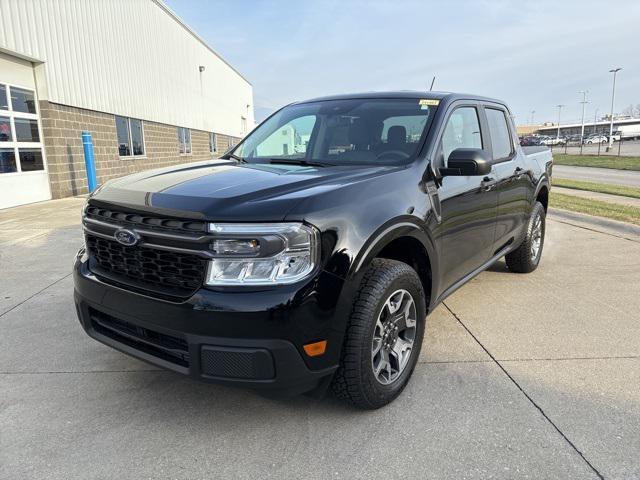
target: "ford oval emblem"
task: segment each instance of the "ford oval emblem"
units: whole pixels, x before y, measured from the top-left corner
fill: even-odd
[[[133,246],[137,244],[139,240],[138,234],[130,230],[126,229],[118,229],[114,235],[115,239],[121,244],[127,246]]]

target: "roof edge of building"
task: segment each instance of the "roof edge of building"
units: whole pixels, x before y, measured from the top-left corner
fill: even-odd
[[[181,26],[197,40],[236,73],[248,84],[253,87],[252,83],[240,72],[216,51],[199,35],[180,18],[163,0],[151,0],[176,21]]]

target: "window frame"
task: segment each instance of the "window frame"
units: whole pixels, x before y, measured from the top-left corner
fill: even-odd
[[[1,81],[0,84],[4,86],[6,90],[8,110],[0,109],[0,116],[4,117],[9,119],[12,141],[6,142],[0,142],[0,148],[5,149],[13,150],[17,169],[15,172],[0,173],[0,178],[18,175],[39,175],[44,174],[48,175],[48,168],[43,138],[42,122],[40,116],[39,99],[37,91],[28,86]],[[15,88],[28,91],[33,93],[34,99],[35,113],[27,113],[13,110],[11,92],[11,88]],[[17,137],[15,127],[15,118],[29,120],[35,120],[37,123],[39,142],[31,142],[17,141]],[[39,149],[42,159],[43,169],[39,170],[22,170],[22,164],[20,154],[20,149]]]
[[[121,159],[143,159],[147,157],[146,140],[145,128],[144,124],[144,120],[136,118],[119,115],[114,115],[114,124],[116,128],[116,141],[118,153],[118,157]],[[122,118],[126,120],[128,132],[128,137],[130,153],[129,155],[120,155],[119,148],[118,136],[117,131],[117,118]],[[131,125],[131,120],[135,120],[139,121],[141,126],[142,140],[143,152],[140,154],[134,154],[133,145],[133,137]]]
[[[179,155],[192,155],[192,142],[191,129],[186,127],[181,127],[177,126],[178,146],[178,151]],[[186,141],[187,133],[188,131],[188,144]],[[184,151],[182,151],[182,146],[185,145]],[[187,144],[188,146],[188,152],[187,149]]]
[[[441,165],[446,168],[448,165],[448,158],[444,158],[444,153],[442,147],[442,141],[446,127],[451,116],[458,108],[471,108],[475,109],[480,129],[480,134],[482,150],[492,152],[490,147],[488,151],[487,146],[491,146],[487,131],[486,119],[482,110],[482,106],[478,102],[462,100],[461,101],[453,102],[448,108],[444,115],[444,119],[441,124],[436,139],[436,157]]]
[[[509,120],[510,116],[510,112],[502,105],[496,104],[485,103],[481,105],[482,114],[485,120],[487,127],[488,144],[489,148],[487,149],[491,155],[491,165],[507,162],[512,160],[516,155],[517,150],[514,141],[514,134],[511,123]],[[510,155],[496,159],[493,159],[493,146],[491,138],[491,133],[486,109],[490,109],[499,111],[503,114],[507,128],[511,149]]]

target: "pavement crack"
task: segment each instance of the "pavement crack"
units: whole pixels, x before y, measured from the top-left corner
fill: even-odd
[[[551,419],[545,412],[522,387],[506,369],[480,341],[462,321],[458,315],[445,303],[443,301],[443,305],[454,317],[458,322],[474,340],[485,352],[524,396],[541,414],[549,423],[562,437],[570,446],[584,461],[591,469],[596,474],[599,479],[604,480],[604,477],[577,447]]]
[[[72,273],[70,273],[56,280],[40,290],[36,292],[20,302],[0,314],[0,318],[22,305],[41,293],[58,283],[72,275]]]
[[[586,360],[584,361],[593,360],[595,361],[600,360],[617,360],[640,359],[640,356],[634,355],[630,355],[626,356],[606,356],[586,357],[582,356],[574,357],[560,357],[538,358],[509,358],[485,360],[424,360],[416,362],[419,364],[461,364],[484,363],[491,363],[495,361],[500,362],[524,362],[565,361]]]

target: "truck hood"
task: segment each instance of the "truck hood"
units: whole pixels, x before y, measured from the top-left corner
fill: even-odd
[[[188,218],[201,218],[219,221],[282,221],[289,211],[301,200],[371,178],[399,168],[388,166],[354,166],[312,167],[277,164],[238,164],[234,161],[224,160],[215,160],[143,172],[111,181],[96,191],[89,199],[92,204],[116,205],[135,210]]]

